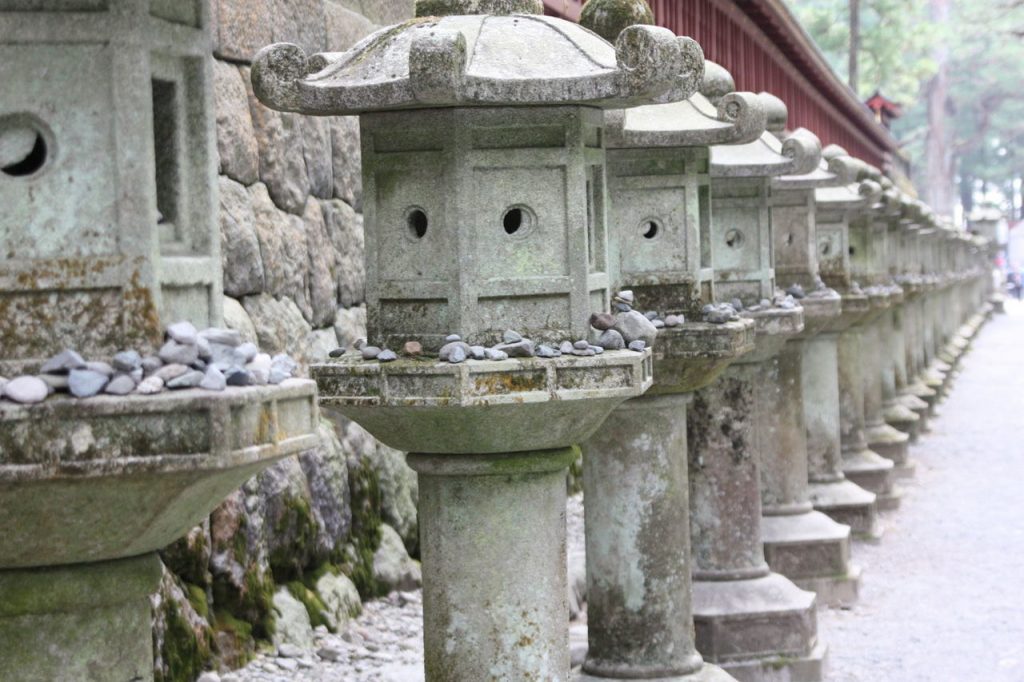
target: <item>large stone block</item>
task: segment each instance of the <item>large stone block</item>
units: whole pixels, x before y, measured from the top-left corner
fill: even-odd
[[[361,153],[359,124],[357,117],[337,117],[331,119],[331,139],[333,171],[334,195],[359,211],[362,201]]]
[[[328,0],[328,4],[339,4],[347,8],[351,11],[360,13],[372,22],[382,25],[388,25],[400,22],[412,17],[414,13],[414,0]]]
[[[306,342],[311,329],[294,302],[287,298],[277,299],[266,293],[255,296],[249,296],[242,300],[243,306],[253,322],[260,347],[268,352],[286,352],[301,362],[306,359]]]
[[[312,200],[307,202],[306,210],[303,217],[308,258],[308,280],[309,284],[308,297],[312,314],[310,321],[314,327],[321,327],[333,324],[336,314],[336,281],[333,276],[333,267],[335,263],[335,254],[330,247],[330,240],[321,203]]]
[[[259,179],[259,151],[256,139],[243,75],[235,65],[215,59],[213,63],[214,85],[214,105],[216,116],[216,133],[220,172],[245,185],[251,185]]]
[[[223,281],[224,293],[235,298],[262,292],[265,284],[263,264],[256,227],[256,220],[250,196],[243,186],[226,176],[220,176],[219,182],[221,258],[223,270]]]
[[[288,42],[298,45],[309,54],[320,52],[326,49],[326,21],[324,9],[324,0],[270,0],[272,11],[272,42]]]
[[[257,51],[273,41],[271,30],[272,0],[212,0],[211,12],[216,27],[214,45],[214,52],[218,57],[238,61],[250,61]]]
[[[313,195],[322,199],[330,199],[334,194],[333,181],[333,165],[330,122],[326,117],[299,117],[299,124],[302,132],[303,150],[310,190]]]
[[[360,304],[365,301],[365,263],[363,255],[365,242],[363,216],[342,200],[333,200],[322,203],[323,210],[329,236],[335,252],[335,262],[334,271],[338,287],[338,300],[341,305],[347,307]]]
[[[274,111],[262,105],[253,94],[248,68],[243,68],[242,72],[249,97],[249,104],[259,152],[259,176],[277,206],[294,214],[301,214],[310,191],[303,146],[303,139],[300,116]]]
[[[363,38],[379,28],[379,27],[361,13],[348,8],[344,3],[333,0],[325,0],[324,5],[326,20],[326,35],[327,51],[340,51],[347,50]]]
[[[265,276],[265,290],[277,297],[287,296],[297,304],[304,317],[308,320],[313,316],[307,298],[308,264],[308,252],[305,233],[305,224],[301,218],[281,211],[274,204],[265,185],[258,183],[248,189],[252,202]]]

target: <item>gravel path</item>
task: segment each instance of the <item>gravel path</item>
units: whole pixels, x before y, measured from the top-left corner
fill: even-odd
[[[884,515],[886,531],[880,544],[856,543],[853,560],[864,568],[860,602],[851,610],[823,610],[819,615],[819,632],[830,648],[828,682],[1024,682],[1024,445],[1020,411],[1024,412],[1024,303],[1007,301],[1008,315],[995,317],[977,339],[931,429],[911,451],[917,465],[915,478],[903,481],[904,498],[900,510]],[[320,632],[317,649],[290,660],[263,654],[244,669],[219,678],[224,682],[423,682],[420,593],[394,593],[387,598],[364,605],[364,613],[343,637]],[[570,554],[582,552],[582,502],[579,496],[570,499],[567,517]],[[585,616],[570,627],[575,659],[585,650]]]
[[[860,602],[850,611],[822,611],[818,629],[830,648],[830,682],[1019,682],[1024,680],[1024,534],[1024,428],[1024,305],[1008,300],[1007,315],[994,317],[983,329],[961,364],[961,371],[929,432],[911,450],[918,467],[914,478],[903,482],[904,498],[900,509],[885,515],[886,532],[879,545],[857,544],[853,549],[853,560],[864,568]]]

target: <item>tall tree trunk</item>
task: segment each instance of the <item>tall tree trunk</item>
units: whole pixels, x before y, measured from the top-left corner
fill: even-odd
[[[860,0],[849,0],[849,16],[850,24],[849,41],[848,82],[850,87],[855,93],[859,95],[859,56],[861,48],[860,15]]]
[[[925,88],[927,107],[928,130],[925,143],[925,154],[924,197],[934,210],[941,215],[952,216],[955,202],[955,161],[948,117],[948,84],[949,50],[946,42],[940,40],[932,54],[938,70]],[[929,0],[929,12],[933,21],[940,26],[948,26],[952,0]]]

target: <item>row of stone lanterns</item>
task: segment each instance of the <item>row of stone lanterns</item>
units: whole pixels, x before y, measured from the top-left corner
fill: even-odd
[[[393,447],[407,450],[420,479],[427,680],[567,679],[563,473],[581,443],[584,463],[589,645],[580,679],[821,679],[825,650],[816,633],[817,604],[849,604],[856,598],[859,569],[850,563],[850,535],[878,536],[876,509],[898,503],[894,474],[910,472],[906,443],[919,433],[936,393],[920,382],[943,389],[941,355],[964,349],[951,335],[977,329],[949,326],[938,313],[951,276],[937,257],[949,243],[922,206],[903,197],[878,171],[800,130],[786,134],[786,105],[769,94],[737,93],[726,70],[704,59],[696,43],[653,26],[645,3],[591,0],[579,26],[546,16],[535,0],[421,0],[416,20],[378,33],[344,54],[305,55],[294,45],[275,45],[258,54],[253,69],[255,92],[269,107],[315,115],[362,115],[370,342],[383,346],[416,340],[446,357],[367,361],[356,351],[314,368],[323,406],[343,412]],[[615,290],[631,292],[611,300],[622,316],[632,305],[686,321],[662,328],[653,347],[592,353],[588,314],[605,310]],[[516,345],[521,334],[552,345],[578,338],[580,353],[450,362],[455,343]],[[898,282],[935,284],[914,315]],[[978,291],[963,295],[962,315],[979,309]]]
[[[768,94],[735,93],[732,79],[690,40],[652,26],[644,3],[590,0],[582,27],[543,15],[540,0],[419,0],[416,19],[380,31],[345,53],[306,55],[294,45],[270,46],[253,63],[254,92],[270,107],[314,115],[360,114],[365,195],[368,328],[371,343],[398,348],[417,341],[429,354],[365,360],[359,351],[314,368],[322,406],[349,415],[388,445],[405,450],[419,477],[427,680],[568,680],[564,477],[580,446],[584,453],[589,645],[581,676],[597,679],[820,679],[826,647],[816,636],[815,607],[854,600],[859,572],[849,561],[849,534],[878,535],[875,508],[898,501],[893,472],[910,472],[905,443],[920,433],[981,320],[978,310],[990,292],[984,274],[984,245],[953,232],[864,164],[802,130],[786,134],[786,105]],[[82,23],[75,11],[0,12],[12,56],[0,68],[7,89],[0,114],[0,196],[19,218],[4,235],[0,370],[29,370],[66,344],[103,358],[124,347],[153,348],[164,323],[183,317],[215,326],[220,320],[208,53],[208,11],[197,4],[112,0]],[[156,587],[154,551],[183,533],[234,487],[270,462],[313,445],[316,412],[311,381],[155,397],[50,398],[36,405],[0,405],[0,520],[9,531],[0,542],[0,661],[13,679],[151,679],[146,594]],[[598,347],[589,321],[614,301],[616,333],[643,328],[627,349]],[[651,335],[630,304],[683,320]],[[59,312],[76,322],[52,329]],[[867,339],[884,353],[860,353]]]

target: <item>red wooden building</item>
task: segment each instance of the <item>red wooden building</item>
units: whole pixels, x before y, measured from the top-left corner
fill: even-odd
[[[854,155],[895,175],[907,173],[906,162],[890,132],[880,124],[873,113],[833,71],[824,57],[781,0],[649,0],[658,24],[680,35],[690,36],[700,43],[707,58],[720,64],[732,73],[739,91],[767,91],[780,97],[789,107],[789,127],[806,127],[818,135],[824,144],[837,143]],[[583,4],[583,0],[544,0],[547,13],[577,21]]]

